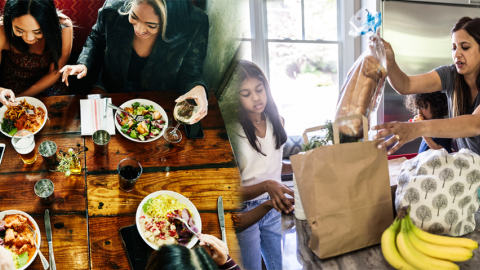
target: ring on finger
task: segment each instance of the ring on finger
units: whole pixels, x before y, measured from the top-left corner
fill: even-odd
[[[395,136],[398,142],[399,140],[400,142],[400,137],[397,133]]]

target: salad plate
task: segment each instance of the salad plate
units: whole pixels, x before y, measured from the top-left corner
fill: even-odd
[[[122,104],[119,107],[135,116],[140,115],[144,117],[144,121],[137,121],[131,116],[123,112],[117,110],[115,114],[115,125],[120,134],[131,141],[145,143],[154,141],[162,137],[166,128],[168,125],[168,118],[166,112],[161,106],[154,102],[146,99],[133,99]]]

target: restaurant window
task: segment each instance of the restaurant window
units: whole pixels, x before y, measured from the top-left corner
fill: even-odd
[[[273,96],[281,114],[286,120],[286,129],[289,136],[301,135],[306,128],[322,125],[328,120],[333,120],[340,86],[346,73],[345,68],[353,65],[354,57],[353,38],[348,37],[348,20],[353,13],[353,0],[243,0],[243,14],[250,14],[242,19],[242,59],[253,61],[263,69],[270,82]]]

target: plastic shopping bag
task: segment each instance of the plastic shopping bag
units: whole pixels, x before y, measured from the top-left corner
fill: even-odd
[[[381,24],[381,12],[373,14],[366,10],[362,10],[350,19],[351,28],[349,34],[353,36],[365,35],[370,36],[369,46],[355,62],[348,74],[343,84],[339,97],[335,119],[346,116],[357,115],[363,115],[369,120],[372,112],[376,110],[381,99],[384,89],[384,83],[387,75],[385,70],[386,64],[386,59],[385,48],[382,41],[376,33],[377,29]],[[361,137],[363,133],[363,127],[361,122],[358,118],[357,120],[347,120],[339,122],[339,129],[341,133],[353,137]]]

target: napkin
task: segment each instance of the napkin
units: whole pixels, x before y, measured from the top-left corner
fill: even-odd
[[[107,108],[107,119],[104,118],[106,104],[105,99],[80,99],[81,119],[81,136],[89,135],[93,135],[95,131],[103,129],[108,131],[110,135],[115,135],[114,114],[112,108]],[[111,98],[107,98],[107,102],[111,103]]]

